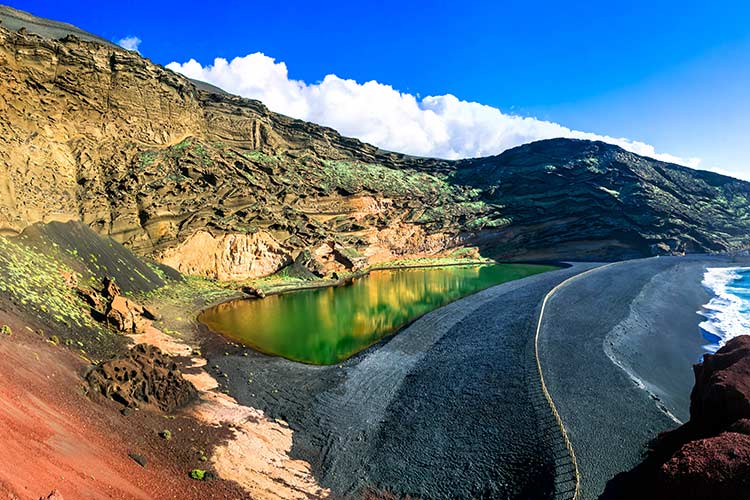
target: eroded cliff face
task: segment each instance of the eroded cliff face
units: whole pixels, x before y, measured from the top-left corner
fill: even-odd
[[[471,197],[467,189],[450,186],[444,179],[412,169],[397,170],[404,158],[343,137],[331,130],[271,113],[259,102],[200,91],[191,82],[130,52],[70,37],[57,41],[0,28],[0,116],[0,160],[6,168],[0,175],[0,231],[13,234],[35,222],[79,220],[140,252],[158,258],[184,272],[222,279],[244,279],[271,273],[290,262],[304,248],[315,248],[325,241],[334,241],[356,253],[376,242],[386,255],[439,254],[451,248],[446,244],[435,244],[432,233],[407,220],[419,208],[452,204],[456,198]],[[474,210],[450,206],[440,225],[455,237],[461,232],[454,219]],[[375,236],[395,223],[412,236],[383,243]]]
[[[684,251],[721,251],[746,248],[750,242],[750,184],[714,174],[699,172],[633,155],[608,144],[560,139],[530,144],[490,158],[455,161],[424,159],[386,152],[322,127],[269,112],[261,103],[199,88],[196,84],[133,53],[109,45],[70,36],[55,41],[22,31],[10,31],[0,27],[0,232],[13,234],[36,222],[79,220],[144,255],[156,258],[188,273],[223,279],[244,279],[274,272],[308,251],[326,273],[406,257],[440,256],[469,247],[491,257],[522,259],[620,258]]]
[[[216,236],[205,230],[198,230],[182,242],[159,253],[157,257],[161,262],[185,274],[227,280],[241,281],[273,274],[292,262],[290,254],[267,232],[246,235],[233,233]]]

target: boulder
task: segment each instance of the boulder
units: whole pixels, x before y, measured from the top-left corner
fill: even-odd
[[[154,320],[154,321],[162,319],[161,315],[154,309],[151,307],[147,306],[143,305],[145,306],[141,306],[143,311],[143,313],[142,313],[144,317],[150,320]]]
[[[125,297],[119,295],[114,297],[110,303],[106,314],[107,322],[115,327],[119,331],[131,333],[141,333],[145,331],[151,323],[149,317],[154,317],[152,312],[147,313],[144,307]]]
[[[739,500],[750,499],[750,435],[726,432],[714,437],[692,441],[684,445],[666,462],[660,468],[657,478],[661,498],[678,498],[684,500],[734,499]]]
[[[143,344],[138,344],[126,355],[114,358],[101,364],[87,374],[86,380],[92,390],[128,407],[151,407],[166,412],[171,412],[195,399],[197,392],[193,385],[183,377],[176,363],[156,347]]]
[[[292,271],[294,275],[307,279],[313,279],[325,276],[326,274],[326,269],[324,264],[308,249],[302,249],[294,261],[292,267]]]
[[[105,296],[111,299],[120,295],[121,295],[121,290],[113,278],[109,277],[104,279],[104,292]]]
[[[105,312],[107,308],[107,304],[105,300],[100,293],[93,289],[88,287],[76,287],[76,292],[91,308],[101,313]]]
[[[262,289],[249,286],[243,286],[241,289],[242,292],[251,297],[256,298],[265,298],[266,294]]]

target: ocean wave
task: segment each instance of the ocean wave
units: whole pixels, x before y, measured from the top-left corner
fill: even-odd
[[[750,334],[750,267],[734,267],[730,268],[708,268],[701,283],[715,295],[698,313],[707,319],[699,324],[704,336],[709,344],[703,347],[709,352],[715,352],[732,338],[745,334]]]

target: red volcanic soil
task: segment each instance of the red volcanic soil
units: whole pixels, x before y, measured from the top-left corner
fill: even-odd
[[[665,493],[679,498],[733,499],[750,498],[750,436],[738,433],[726,432],[714,437],[691,441],[678,450],[672,458],[662,465],[657,477]]]
[[[220,480],[198,481],[188,478],[189,471],[194,468],[211,469],[206,462],[200,462],[201,452],[210,453],[211,447],[228,436],[228,431],[203,425],[179,413],[173,417],[138,410],[127,416],[121,415],[119,404],[106,400],[92,401],[85,396],[82,376],[88,365],[70,349],[52,345],[38,334],[30,332],[22,321],[0,311],[0,325],[7,324],[12,328],[12,335],[0,334],[0,387],[0,498],[37,500],[57,490],[65,500],[88,499],[239,499],[248,496],[234,483]],[[147,463],[144,468],[128,456],[132,453],[145,457]],[[167,440],[158,435],[164,429],[171,431],[171,439]]]

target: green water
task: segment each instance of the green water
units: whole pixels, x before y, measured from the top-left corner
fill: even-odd
[[[422,315],[457,299],[494,285],[550,270],[553,266],[515,264],[488,265],[375,271],[347,286],[301,291],[259,299],[234,301],[206,310],[199,319],[213,330],[262,352],[306,363],[323,365],[334,364],[350,357]]]

